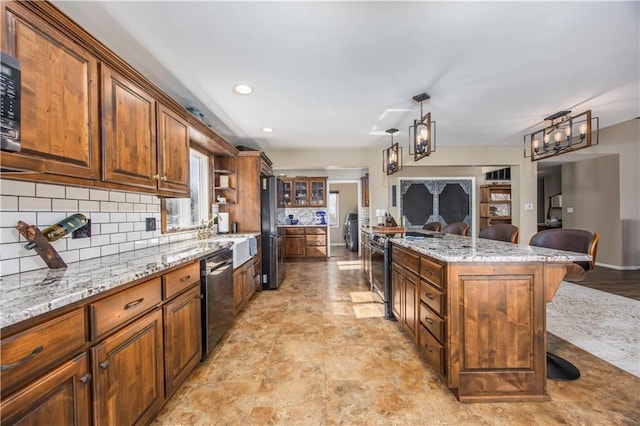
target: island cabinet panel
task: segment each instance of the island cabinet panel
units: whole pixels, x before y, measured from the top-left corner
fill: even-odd
[[[156,129],[156,101],[151,95],[108,67],[102,66],[102,104],[104,124],[104,133],[103,150],[104,162],[103,181],[122,184],[150,190],[156,190],[158,185]]]
[[[2,401],[0,405],[0,413],[3,424],[40,425],[89,425],[91,418],[90,394],[91,378],[88,367],[87,356],[83,353],[23,388]]]
[[[162,313],[161,309],[156,309],[105,340],[91,349],[92,354],[94,382],[94,416],[96,425],[141,425],[149,423],[164,402],[163,361],[163,340]]]
[[[2,1],[1,50],[19,59],[21,67],[21,152],[3,152],[0,158],[1,168],[39,172],[95,180],[100,178],[100,120],[98,114],[98,70],[97,59],[69,38],[57,31],[45,21],[19,3]]]

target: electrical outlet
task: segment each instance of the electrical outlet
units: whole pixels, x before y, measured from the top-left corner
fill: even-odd
[[[150,217],[145,219],[146,227],[146,231],[152,231],[156,230],[156,220],[154,217]]]
[[[91,237],[91,220],[87,218],[87,224],[83,228],[76,230],[72,232],[72,239],[81,238],[86,238]]]
[[[534,210],[534,206],[533,203],[525,203],[524,205],[524,209],[527,210]]]
[[[574,213],[574,208],[572,207],[567,207],[567,213],[571,213],[570,214]]]

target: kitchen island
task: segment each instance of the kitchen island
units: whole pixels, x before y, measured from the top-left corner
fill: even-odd
[[[546,303],[552,299],[566,273],[566,265],[572,262],[590,260],[589,255],[448,234],[428,233],[421,237],[391,238],[391,305],[393,314],[418,346],[425,358],[461,402],[494,402],[545,401],[549,399],[546,390]]]

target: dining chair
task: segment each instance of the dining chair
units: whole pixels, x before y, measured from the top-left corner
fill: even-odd
[[[543,247],[588,254],[591,256],[591,260],[575,262],[567,265],[567,272],[563,280],[568,281],[580,281],[584,279],[587,272],[593,270],[595,264],[596,252],[599,239],[598,233],[579,229],[555,229],[543,230],[532,236],[528,245],[534,246]],[[580,372],[578,368],[568,361],[554,354],[547,352],[547,378],[554,380],[561,380],[566,381],[575,380],[580,377]]]
[[[435,222],[431,222],[424,224],[422,229],[425,230],[439,232],[441,231],[441,223],[436,221]]]
[[[518,241],[519,228],[517,226],[510,224],[495,224],[481,230],[479,234],[479,238],[489,239],[494,240],[515,243],[519,242]]]
[[[468,236],[469,229],[469,225],[465,223],[461,222],[455,222],[449,224],[442,229],[443,234],[444,233],[451,234],[455,234],[464,236]]]

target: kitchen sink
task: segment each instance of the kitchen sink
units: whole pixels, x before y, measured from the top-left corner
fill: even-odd
[[[249,237],[228,237],[220,236],[215,238],[215,241],[233,242],[233,265],[234,269],[241,265],[247,261],[251,258],[249,247]]]

